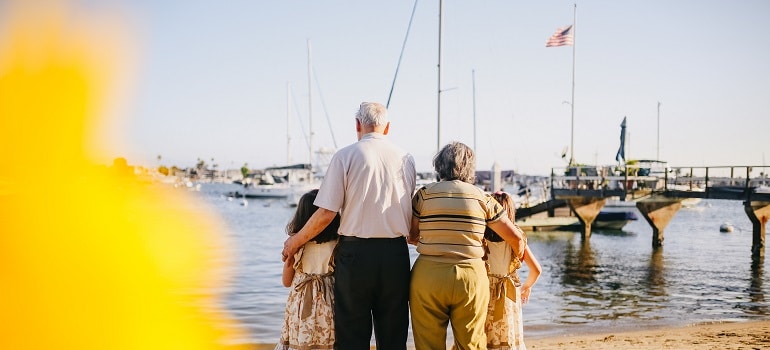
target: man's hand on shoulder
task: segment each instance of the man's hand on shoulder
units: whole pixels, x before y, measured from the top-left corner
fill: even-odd
[[[299,248],[294,245],[294,240],[295,236],[289,236],[284,243],[284,247],[282,253],[282,261],[286,262],[288,258],[294,256],[298,249]]]

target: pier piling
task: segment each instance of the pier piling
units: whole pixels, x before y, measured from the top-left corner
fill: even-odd
[[[646,199],[637,202],[636,205],[642,215],[650,225],[653,231],[652,240],[652,246],[657,248],[662,246],[664,238],[664,229],[676,213],[681,207],[681,199],[675,199],[657,196]]]
[[[753,229],[752,255],[757,256],[764,256],[764,252],[766,231],[766,224],[770,218],[770,202],[758,201],[746,201],[744,204],[744,209],[749,218],[752,223]]]
[[[576,214],[581,224],[582,230],[581,234],[584,239],[590,237],[591,231],[591,225],[606,202],[606,198],[577,197],[568,199],[567,202],[572,211]]]

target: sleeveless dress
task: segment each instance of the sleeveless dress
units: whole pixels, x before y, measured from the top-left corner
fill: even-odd
[[[279,350],[298,349],[334,349],[335,334],[333,314],[334,304],[334,297],[333,254],[337,240],[319,244],[311,241],[305,244],[295,255],[295,273],[286,306],[284,323],[281,332],[281,337],[275,349]]]
[[[490,299],[485,326],[485,330],[487,337],[487,350],[507,350],[511,349],[522,350],[526,349],[523,339],[523,325],[521,307],[521,295],[518,288],[521,284],[516,271],[522,266],[518,258],[514,258],[512,248],[505,241],[499,242],[486,241],[488,252],[487,262],[490,287]]]

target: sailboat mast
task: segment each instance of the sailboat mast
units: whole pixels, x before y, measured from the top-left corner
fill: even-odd
[[[291,140],[290,129],[291,131],[290,125],[291,115],[290,92],[290,84],[291,83],[287,82],[287,101],[286,99],[287,105],[287,143],[287,165],[292,165],[291,152]]]
[[[443,0],[439,0],[439,26],[438,49],[438,84],[437,119],[437,153],[440,149],[440,141],[441,119],[441,81],[442,75],[441,71],[442,61],[442,38],[443,16]]]
[[[312,74],[311,51],[311,44],[309,39],[307,39],[308,61],[308,96],[309,106],[308,104],[309,111],[308,115],[309,121],[309,140],[308,144],[309,150],[309,164],[311,164],[311,168],[312,170],[313,142],[313,138],[312,113]]]
[[[472,70],[472,77],[473,99],[473,149],[478,155],[478,151],[476,143],[476,89],[475,70],[476,69]]]

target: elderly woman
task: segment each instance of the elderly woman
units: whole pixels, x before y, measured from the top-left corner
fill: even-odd
[[[483,243],[485,229],[487,225],[513,247],[515,255],[521,259],[526,247],[522,231],[511,222],[502,206],[490,195],[473,185],[475,178],[475,155],[469,147],[459,142],[454,142],[447,145],[434,157],[433,164],[440,181],[420,188],[413,198],[413,213],[409,243],[416,244],[419,255],[412,269],[410,292],[410,307],[415,347],[419,349],[445,349],[447,326],[451,321],[456,349],[486,349],[486,340],[484,326],[489,298],[489,283],[483,259],[484,253]]]

